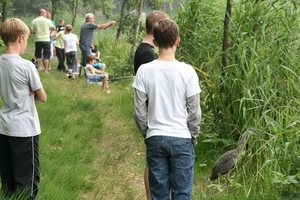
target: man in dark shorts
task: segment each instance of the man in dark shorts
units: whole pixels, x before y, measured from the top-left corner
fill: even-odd
[[[48,73],[50,65],[51,48],[50,43],[50,38],[55,36],[56,32],[55,26],[52,24],[50,20],[46,18],[47,13],[45,9],[40,9],[39,12],[39,17],[36,18],[32,21],[30,29],[31,29],[31,34],[35,34],[35,55],[37,62],[37,69],[41,71],[42,54],[43,52],[43,63],[45,68],[45,72]],[[50,31],[52,31],[50,36],[49,38]]]

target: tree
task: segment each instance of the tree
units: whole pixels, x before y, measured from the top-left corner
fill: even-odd
[[[121,19],[118,24],[119,26],[116,38],[117,42],[121,34],[125,29],[124,27],[128,28],[128,27],[132,26],[130,31],[126,30],[128,32],[129,40],[130,44],[131,42],[131,55],[133,55],[136,46],[136,42],[139,36],[140,30],[141,16],[142,18],[143,9],[158,10],[162,10],[163,7],[166,2],[161,0],[123,0],[121,8],[121,14],[120,19]],[[129,16],[134,13],[136,13],[137,10],[137,16],[131,18],[126,16]],[[131,20],[135,20],[135,23],[132,22],[128,24],[128,21],[124,20],[126,18]],[[136,8],[133,10],[125,15],[125,10],[129,11],[130,8]],[[173,2],[172,0],[168,0],[167,2]]]
[[[231,0],[227,0],[227,4],[225,13],[224,24],[223,38],[222,53],[223,51],[222,58],[222,65],[223,67],[227,67],[228,65],[227,59],[228,53],[230,46],[230,35],[229,37],[230,29],[231,17],[232,9]]]
[[[7,13],[8,9],[7,11],[8,6],[8,2],[9,4],[10,0],[3,0],[2,3],[2,22],[4,22],[7,18]]]
[[[118,20],[119,22],[121,18],[122,19],[124,16],[126,4],[127,4],[128,0],[124,0],[121,5],[121,7],[120,16],[121,16],[119,20]],[[118,41],[120,37],[122,30],[122,23],[120,23],[118,28],[116,37],[115,41]]]
[[[59,8],[60,0],[51,0],[52,8],[52,19],[54,19],[56,15],[58,8]]]
[[[139,4],[138,15],[135,27],[134,34],[134,39],[131,49],[131,51],[130,55],[134,55],[134,53],[136,45],[136,41],[138,37],[140,25],[141,18],[143,5],[143,0],[140,0]]]
[[[80,5],[81,1],[82,0],[72,0],[71,8],[72,14],[72,21],[71,23],[73,27],[74,25],[77,14],[78,6]]]

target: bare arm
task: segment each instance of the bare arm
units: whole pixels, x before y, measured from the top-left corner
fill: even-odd
[[[103,74],[107,73],[107,72],[100,70],[96,70],[96,73],[99,74]]]
[[[30,92],[29,96],[30,95],[34,95],[35,101],[40,102],[45,102],[47,100],[47,96],[43,88],[41,88],[33,92]]]
[[[30,29],[30,33],[33,34],[35,34],[35,30],[34,29]]]
[[[108,22],[104,24],[98,25],[98,28],[96,29],[105,29],[117,23],[116,21],[111,21],[109,22]]]
[[[51,29],[48,29],[52,31],[50,37],[52,37],[54,40],[56,33],[56,28],[54,26],[50,28]]]

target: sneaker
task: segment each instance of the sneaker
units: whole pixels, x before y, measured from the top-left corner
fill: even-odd
[[[68,74],[67,75],[70,80],[72,77],[72,69],[68,69]]]
[[[110,92],[109,88],[103,88],[104,92],[105,90],[108,95]]]
[[[38,67],[38,71],[44,71],[44,67],[42,65],[39,69]]]

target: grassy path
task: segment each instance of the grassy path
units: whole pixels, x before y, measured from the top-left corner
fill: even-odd
[[[111,94],[107,94],[103,91],[99,90],[95,85],[91,84],[87,88],[83,88],[85,81],[83,77],[73,81],[69,81],[66,77],[64,73],[54,71],[49,74],[40,73],[41,78],[48,96],[48,101],[44,104],[38,104],[38,106],[42,129],[41,142],[41,168],[42,178],[39,199],[49,199],[49,197],[57,199],[67,199],[72,192],[71,199],[145,199],[143,180],[143,173],[145,161],[145,147],[142,138],[135,127],[132,117],[132,95],[131,80],[126,80],[110,83]]]

